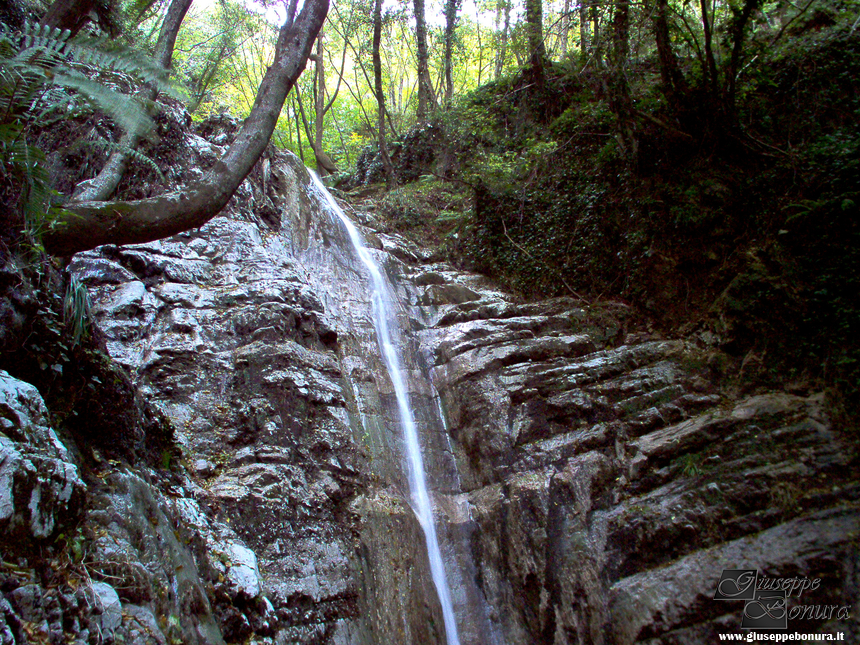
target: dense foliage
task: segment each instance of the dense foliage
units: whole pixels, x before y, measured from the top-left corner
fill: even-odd
[[[739,90],[735,115],[729,118],[710,92],[706,75],[695,61],[680,61],[687,88],[683,96],[670,97],[654,59],[631,61],[627,74],[633,111],[625,114],[613,101],[604,76],[569,65],[552,66],[544,86],[535,92],[526,75],[508,77],[473,92],[449,118],[452,145],[458,151],[459,175],[475,187],[474,206],[457,249],[463,262],[493,275],[528,296],[573,295],[584,299],[619,298],[641,307],[670,330],[705,330],[749,365],[768,366],[755,375],[757,379],[798,382],[813,375],[839,385],[848,400],[856,400],[860,383],[860,284],[858,209],[860,142],[860,40],[844,7],[833,5],[793,21],[789,35],[774,43],[775,30],[761,30],[748,42],[749,59],[756,58]],[[632,114],[625,132],[619,123]]]

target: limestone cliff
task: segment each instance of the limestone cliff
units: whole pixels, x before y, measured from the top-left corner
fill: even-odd
[[[258,167],[221,215],[200,229],[156,243],[106,248],[74,257],[69,269],[89,288],[95,321],[113,359],[124,367],[142,399],[171,422],[180,451],[165,451],[163,464],[115,460],[63,445],[35,388],[4,375],[0,522],[34,544],[78,545],[65,585],[51,590],[26,557],[5,565],[0,642],[222,643],[431,644],[445,641],[418,525],[409,506],[390,390],[371,328],[365,278],[339,226],[315,203],[306,173],[295,158],[277,153]],[[836,425],[820,392],[765,392],[738,398],[722,387],[721,355],[702,338],[666,339],[632,332],[631,313],[619,304],[585,308],[568,299],[526,304],[495,290],[485,279],[429,262],[419,248],[365,228],[364,233],[402,300],[401,325],[412,400],[425,432],[423,440],[457,606],[465,613],[463,644],[715,643],[718,631],[739,631],[743,602],[713,600],[723,569],[749,569],[769,578],[819,579],[817,588],[789,598],[789,608],[805,605],[848,607],[848,615],[790,621],[796,632],[846,633],[845,642],[858,641],[858,496],[856,440]],[[222,134],[188,135],[189,167],[206,162]]]

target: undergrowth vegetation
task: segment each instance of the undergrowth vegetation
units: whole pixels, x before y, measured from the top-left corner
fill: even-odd
[[[154,122],[145,103],[130,90],[147,82],[164,92],[176,95],[176,89],[169,83],[167,73],[150,58],[101,36],[82,34],[72,38],[68,31],[27,23],[18,30],[0,22],[0,203],[4,209],[0,222],[6,229],[4,236],[8,238],[10,230],[20,229],[36,251],[41,251],[41,237],[57,225],[63,199],[52,180],[46,155],[54,146],[44,146],[40,134],[53,132],[70,122],[98,114],[121,132],[144,134],[153,129]],[[94,129],[94,136],[78,136],[72,144],[76,148],[91,147],[103,156],[117,149],[119,145]],[[138,161],[158,169],[152,161],[135,149],[123,150]]]
[[[854,15],[825,7],[792,23],[791,38],[774,39],[772,32],[748,44],[749,57],[756,61],[739,87],[735,111],[728,117],[710,96],[700,69],[688,62],[684,70],[690,89],[670,106],[657,66],[645,58],[628,69],[635,122],[636,153],[628,154],[602,75],[562,63],[551,66],[543,87],[535,88],[526,74],[502,78],[473,92],[442,120],[446,149],[436,155],[436,173],[456,180],[452,191],[469,186],[469,205],[440,219],[417,183],[398,188],[382,200],[383,213],[397,202],[396,228],[403,232],[434,225],[447,253],[465,267],[484,272],[527,297],[572,295],[586,301],[615,298],[635,305],[672,332],[712,333],[726,351],[761,367],[753,376],[757,384],[826,383],[836,387],[847,402],[860,400],[860,127],[860,33],[851,27]]]

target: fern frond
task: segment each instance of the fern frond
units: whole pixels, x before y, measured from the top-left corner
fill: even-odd
[[[152,119],[141,104],[133,97],[108,89],[105,85],[91,79],[76,71],[70,69],[63,73],[58,73],[53,77],[52,82],[57,85],[75,90],[96,110],[104,113],[126,132],[144,134],[154,126]]]
[[[91,148],[95,148],[105,152],[109,155],[118,152],[128,156],[153,170],[161,181],[166,183],[166,179],[158,166],[150,157],[135,149],[116,142],[112,142],[104,139],[82,142],[81,147]]]
[[[179,97],[179,90],[170,82],[169,73],[148,56],[103,38],[84,35],[69,37],[71,32],[30,23],[16,30],[0,21],[0,180],[11,182],[16,192],[18,215],[22,218],[25,232],[35,250],[39,248],[41,235],[56,226],[63,212],[55,204],[61,196],[52,189],[44,154],[28,142],[28,132],[34,123],[44,128],[62,118],[70,118],[82,113],[85,107],[105,114],[124,131],[132,135],[144,135],[153,128],[154,122],[149,113],[152,106],[113,87],[147,83],[159,92]],[[101,146],[110,152],[121,152],[153,169],[164,180],[159,168],[153,161],[138,151],[105,141]],[[81,333],[75,325],[76,338]]]
[[[64,30],[27,22],[24,26],[20,41],[20,48],[14,60],[19,61],[48,70],[62,63],[66,56],[66,49],[70,34],[69,30]]]
[[[170,82],[169,73],[148,56],[102,37],[81,34],[71,39],[68,31],[27,22],[18,32],[0,22],[0,117],[11,112],[32,112],[35,108],[33,102],[46,87],[52,85],[76,91],[95,109],[104,112],[126,131],[142,134],[152,127],[152,121],[143,106],[128,95],[110,88],[91,76],[112,73],[129,75],[141,84],[149,84],[161,93],[180,98],[181,92],[178,85]]]
[[[156,63],[152,58],[105,37],[83,35],[69,41],[66,51],[71,55],[76,63],[94,67],[98,69],[128,74],[143,83],[152,85],[158,92],[180,98],[179,87],[170,82],[169,72]]]
[[[24,48],[42,48],[52,50],[59,54],[69,40],[70,35],[70,31],[44,25],[37,23],[26,22],[22,28]]]
[[[35,121],[39,123],[41,127],[45,128],[61,120],[74,119],[86,113],[77,98],[61,87],[49,87],[40,97],[37,103],[31,106]]]
[[[39,88],[44,86],[47,81],[47,75],[37,67],[29,67],[10,61],[8,65],[3,65],[3,74],[0,78],[0,108],[6,120],[19,114],[28,107]]]
[[[4,162],[17,175],[22,187],[19,203],[25,231],[34,241],[38,242],[44,232],[54,227],[60,211],[51,204],[57,192],[50,187],[50,178],[46,168],[44,154],[37,148],[27,145],[20,137],[4,150]]]
[[[0,124],[0,179],[18,188],[17,203],[24,231],[31,242],[34,249],[39,248],[42,234],[56,226],[60,215],[66,213],[52,204],[59,194],[51,188],[44,155],[38,148],[28,145],[24,136],[22,126],[17,123]]]

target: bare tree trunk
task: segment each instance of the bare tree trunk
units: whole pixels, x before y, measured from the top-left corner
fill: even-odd
[[[292,94],[295,106],[296,104],[298,108],[297,115],[301,115],[301,123],[304,128],[304,132],[308,142],[313,150],[315,138],[311,128],[304,108],[304,104],[300,87],[297,83],[293,89]],[[299,123],[297,119],[297,127],[299,127]]]
[[[635,163],[638,152],[638,143],[635,133],[635,117],[626,74],[629,49],[629,0],[615,0],[612,23],[613,29],[612,40],[609,52],[609,104],[617,119],[616,136],[621,152],[631,163]]]
[[[700,0],[700,4],[702,16],[702,21],[704,32],[704,45],[707,64],[707,68],[706,77],[711,90],[712,95],[716,97],[719,80],[717,67],[712,45],[712,22],[709,17],[708,8],[708,4],[710,0]]]
[[[322,150],[323,131],[325,112],[325,84],[324,71],[323,48],[323,31],[321,28],[317,41],[315,68],[316,68],[316,83],[314,87],[314,109],[315,115],[314,150]]]
[[[726,82],[725,110],[729,118],[733,123],[736,97],[736,84],[740,66],[741,56],[746,27],[753,13],[759,7],[759,0],[745,0],[743,7],[739,10],[732,6],[733,20],[730,32],[732,39],[732,50]]]
[[[528,61],[529,71],[533,82],[540,87],[544,84],[544,69],[546,54],[543,38],[542,0],[526,0],[525,6],[526,12],[526,26],[529,55]]]
[[[382,80],[382,68],[380,50],[381,43],[382,21],[381,10],[382,0],[374,0],[372,54],[374,78],[374,85],[378,108],[377,131],[379,150],[386,176],[386,182],[390,185],[395,182],[394,169],[388,151],[385,136],[385,98]]]
[[[291,108],[289,102],[287,102],[286,118],[284,119],[287,129],[287,143],[286,147],[291,150],[293,146],[293,139],[292,128],[293,130],[292,120],[290,117],[290,112]]]
[[[590,42],[590,25],[587,8],[587,0],[580,0],[579,3],[580,29],[580,51],[582,56],[583,62],[587,61],[590,54],[591,45]]]
[[[306,163],[302,143],[301,130],[302,126],[300,122],[301,102],[297,97],[298,91],[298,87],[296,87],[297,92],[293,94],[293,115],[295,120],[295,124],[297,136],[297,147],[299,156],[303,164]],[[298,103],[299,109],[295,108]]]
[[[68,29],[73,37],[91,20],[91,14],[96,7],[95,0],[55,0],[48,9],[41,22],[45,25],[63,30]]]
[[[499,78],[502,72],[505,60],[510,22],[510,8],[511,10],[510,0],[499,0],[497,19],[497,26],[498,28],[499,16],[504,10],[504,22],[499,47],[496,58],[495,73],[495,78]]]
[[[322,112],[322,116],[317,116],[318,121],[315,121],[314,132],[312,133],[304,108],[301,92],[298,85],[294,85],[294,98],[298,106],[302,121],[308,141],[314,154],[317,171],[320,176],[325,176],[338,171],[338,169],[331,158],[322,150],[322,132],[318,125],[324,117],[325,113],[325,108]],[[304,162],[303,155],[301,160]]]
[[[322,30],[317,40],[317,52],[312,58],[316,65],[316,75],[314,89],[314,132],[312,136],[304,110],[301,94],[297,85],[295,94],[308,139],[314,153],[318,172],[322,175],[332,174],[338,171],[336,164],[323,149],[323,138],[325,118],[332,107],[338,95],[343,78],[347,48],[347,42],[345,37],[339,71],[337,71],[338,81],[333,93],[326,103],[326,96],[323,34]],[[343,144],[343,134],[338,130],[339,135]]]
[[[323,31],[321,30],[317,40],[316,65],[317,74],[314,99],[315,119],[314,143],[313,147],[318,171],[322,174],[332,174],[338,170],[332,159],[323,151],[323,138],[325,117],[332,105],[335,97],[333,96],[330,101],[326,104],[326,96],[324,58]]]
[[[656,0],[656,4],[653,21],[654,31],[660,65],[661,79],[666,90],[667,99],[672,109],[678,110],[679,94],[686,93],[686,83],[671,45],[668,23],[668,0]]]
[[[169,6],[160,30],[158,39],[156,44],[154,58],[159,65],[165,69],[170,69],[177,36],[181,25],[193,1],[194,0],[172,0]]]
[[[129,151],[139,145],[140,133],[136,131],[123,133],[119,145],[121,149],[112,153],[105,165],[95,178],[81,183],[73,198],[76,201],[102,201],[108,199],[115,191],[126,172],[128,164]],[[154,60],[164,69],[170,69],[176,39],[183,20],[193,0],[172,0],[169,6],[161,27],[155,50]],[[147,101],[155,101],[158,91],[151,85],[141,91],[140,96]]]
[[[454,34],[460,2],[460,0],[446,0],[445,5],[444,54],[445,89],[444,100],[446,109],[450,107],[453,97],[453,56]]]
[[[291,26],[294,22],[298,4],[298,0],[290,0],[289,3],[285,23],[286,26]]]
[[[414,10],[416,22],[416,35],[418,67],[417,71],[418,79],[418,94],[417,121],[422,122],[427,119],[434,102],[432,82],[430,78],[428,61],[429,57],[427,45],[427,38],[424,0],[414,0]]]
[[[564,5],[560,28],[561,30],[561,44],[559,58],[563,59],[567,53],[568,49],[568,42],[570,27],[570,0],[565,0]]]
[[[187,187],[157,197],[126,202],[88,202],[67,205],[69,215],[60,218],[61,225],[44,235],[45,248],[52,254],[65,256],[105,244],[126,244],[147,242],[201,226],[219,213],[261,156],[269,142],[288,92],[305,67],[316,37],[325,19],[328,9],[328,0],[305,0],[302,10],[294,22],[281,28],[275,50],[274,59],[260,85],[254,105],[232,144],[219,161],[201,179]]]
[[[598,5],[596,0],[589,0],[590,19],[592,24],[591,55],[598,67],[602,66],[602,56],[601,27],[599,21]]]

